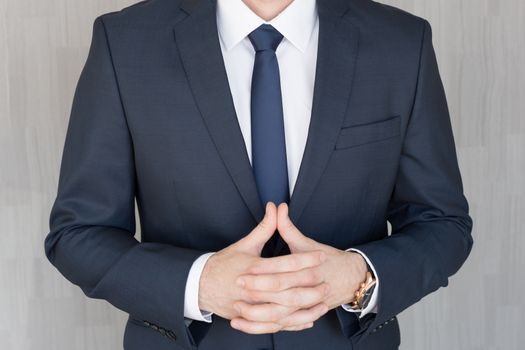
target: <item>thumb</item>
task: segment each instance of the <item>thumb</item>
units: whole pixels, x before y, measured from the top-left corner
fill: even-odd
[[[265,215],[259,224],[245,237],[238,241],[238,247],[243,251],[255,255],[260,255],[265,243],[271,238],[277,228],[277,206],[272,202],[267,202],[266,207]]]
[[[278,208],[277,219],[277,228],[280,234],[283,239],[288,245],[292,252],[299,251],[308,251],[316,248],[315,246],[317,242],[303,235],[299,229],[295,226],[291,220],[288,215],[288,205],[285,203],[281,203]]]

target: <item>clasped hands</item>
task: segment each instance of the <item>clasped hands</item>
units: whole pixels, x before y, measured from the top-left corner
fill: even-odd
[[[341,250],[318,242],[303,235],[292,222],[288,216],[288,205],[282,202],[277,208],[273,202],[267,202],[264,219],[245,237],[211,256],[205,265],[199,282],[199,308],[210,312],[229,320],[232,327],[249,334],[274,333],[280,331],[297,331],[312,327],[315,321],[331,309],[353,300],[355,291],[364,279],[367,271],[366,263],[360,254]],[[263,246],[271,237],[276,229],[290,248],[290,254],[282,256],[266,258],[260,257]]]

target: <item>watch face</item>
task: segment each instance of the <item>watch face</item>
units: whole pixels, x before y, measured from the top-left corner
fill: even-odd
[[[368,304],[370,301],[372,295],[376,285],[375,283],[367,290],[366,290],[363,296],[361,304],[362,308],[365,308]]]

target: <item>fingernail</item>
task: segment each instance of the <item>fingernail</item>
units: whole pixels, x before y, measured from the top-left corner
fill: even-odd
[[[244,278],[237,278],[236,282],[238,286],[243,287],[245,286],[245,282]]]

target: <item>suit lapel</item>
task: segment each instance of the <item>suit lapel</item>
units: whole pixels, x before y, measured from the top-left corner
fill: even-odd
[[[317,2],[319,15],[319,37],[317,63],[311,117],[306,145],[295,186],[289,205],[289,215],[292,221],[297,225],[301,215],[311,196],[326,166],[334,148],[346,112],[353,80],[353,75],[358,49],[358,31],[346,15],[348,1],[328,0],[321,0]],[[287,244],[280,238],[273,254],[278,255]]]
[[[264,211],[257,190],[256,184],[241,131],[238,122],[233,102],[220,46],[216,21],[215,0],[186,0],[181,2],[181,8],[190,15],[176,23],[174,27],[175,40],[190,86],[199,109],[213,141],[220,155],[240,194],[256,221],[260,221],[264,215]]]
[[[311,117],[306,145],[297,179],[289,206],[289,215],[292,220],[298,220],[326,166],[330,156],[334,148],[337,137],[343,122],[349,99],[357,51],[358,33],[354,26],[342,16],[342,12],[333,11],[337,8],[331,6],[335,2],[323,0],[318,2],[319,14],[319,38],[317,63]]]

